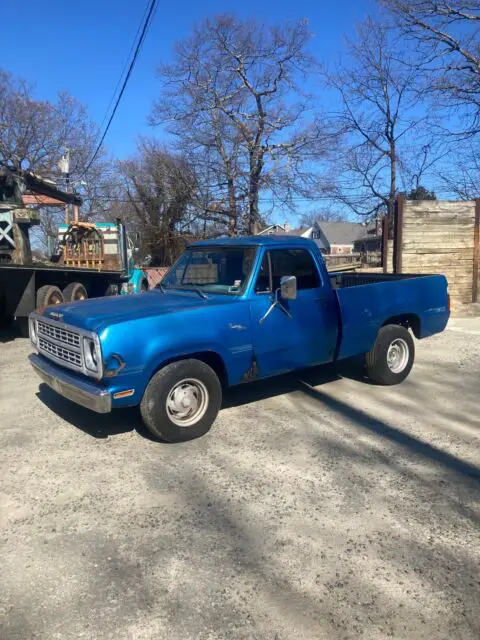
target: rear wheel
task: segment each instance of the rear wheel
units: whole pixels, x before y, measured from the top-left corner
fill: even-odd
[[[36,309],[42,309],[46,307],[60,304],[64,302],[62,291],[56,286],[52,285],[46,285],[39,288],[37,292],[36,299]]]
[[[415,348],[413,338],[409,332],[405,327],[398,325],[387,325],[380,330],[378,334],[374,345],[372,349],[366,356],[366,364],[369,377],[374,381],[383,385],[394,385],[403,381],[409,374],[413,366],[415,354]]]
[[[221,405],[222,393],[220,381],[213,369],[203,362],[195,359],[188,359],[169,364],[155,374],[148,385],[140,406],[142,417],[148,429],[157,437],[169,442],[177,442],[192,439],[203,435],[208,431],[215,420]]]
[[[68,284],[63,290],[63,295],[65,302],[72,302],[84,300],[88,298],[88,294],[85,287],[80,283],[74,282]]]

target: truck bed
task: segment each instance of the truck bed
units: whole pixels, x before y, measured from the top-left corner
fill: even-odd
[[[415,278],[425,277],[425,274],[398,274],[368,273],[369,272],[360,273],[329,272],[331,284],[333,289],[340,289],[367,285],[384,282],[390,282]]]
[[[417,338],[424,338],[439,332],[445,328],[449,317],[449,305],[446,278],[440,275],[391,274],[359,273],[361,274],[330,274],[330,279],[338,301],[340,337],[336,358],[347,358],[370,350],[381,327],[400,317],[408,319],[408,324]]]

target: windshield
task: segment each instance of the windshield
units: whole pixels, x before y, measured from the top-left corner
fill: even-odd
[[[255,254],[255,248],[237,247],[233,248],[227,247],[204,247],[190,249],[184,252],[162,280],[161,284],[163,288],[190,289],[223,294],[238,294],[242,292],[249,277]]]

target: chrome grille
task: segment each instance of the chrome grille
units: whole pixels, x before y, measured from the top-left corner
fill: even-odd
[[[82,370],[83,365],[82,360],[82,355],[79,351],[77,352],[47,340],[39,334],[38,339],[38,345],[39,351],[51,356],[59,360],[64,361]]]
[[[80,338],[79,334],[72,331],[49,324],[38,319],[37,323],[37,327],[38,334],[47,338],[53,339],[64,344],[79,348],[80,346]]]

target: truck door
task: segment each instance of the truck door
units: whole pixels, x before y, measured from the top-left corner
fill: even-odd
[[[260,377],[272,375],[333,360],[337,340],[338,326],[337,312],[329,282],[322,282],[321,274],[309,249],[284,249],[265,250],[255,283],[251,301],[251,313],[253,346]],[[278,305],[265,317],[275,298],[275,292],[280,286],[280,277],[294,275],[297,280],[297,298],[293,300],[285,300],[279,299],[284,310]]]

